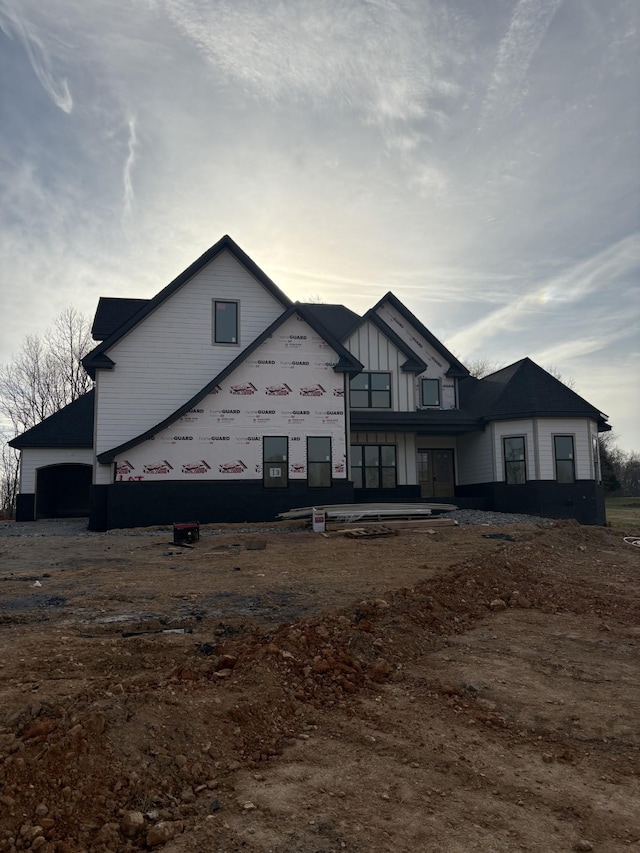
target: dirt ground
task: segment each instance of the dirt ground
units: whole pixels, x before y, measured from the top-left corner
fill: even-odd
[[[623,542],[623,531],[560,523],[546,528],[528,525],[454,527],[361,541],[286,527],[281,531],[205,527],[201,541],[189,550],[173,546],[168,529],[84,535],[50,535],[52,522],[25,526],[25,535],[0,535],[0,851],[33,850],[49,853],[161,850],[170,853],[253,851],[257,853],[419,853],[483,851],[640,851],[640,549]]]

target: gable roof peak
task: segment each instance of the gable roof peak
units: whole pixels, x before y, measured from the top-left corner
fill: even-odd
[[[104,354],[116,343],[184,285],[223,251],[229,251],[266,290],[286,309],[292,305],[292,301],[286,295],[235,242],[230,236],[226,234],[151,299],[147,301],[84,358],[82,363],[91,377],[95,379],[95,372],[97,368],[108,366],[104,359]]]
[[[377,314],[380,307],[387,301],[402,316],[404,320],[448,362],[449,366],[446,375],[450,377],[464,378],[469,375],[469,371],[429,330],[406,306],[392,291],[388,291],[369,311]]]

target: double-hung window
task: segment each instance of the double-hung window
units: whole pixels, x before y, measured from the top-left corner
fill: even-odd
[[[265,487],[270,488],[286,488],[288,485],[288,438],[285,436],[263,436],[263,482]]]
[[[421,381],[421,405],[424,407],[440,407],[440,383],[438,379],[434,378],[423,378]]]
[[[570,435],[554,435],[554,450],[556,477],[557,483],[575,483],[575,477],[574,438]]]
[[[213,307],[213,342],[216,344],[239,344],[239,330],[238,326],[239,316],[239,303],[235,301],[214,300]]]
[[[389,372],[364,372],[352,377],[350,384],[350,408],[391,408],[391,378]]]
[[[331,486],[331,437],[307,436],[307,475],[309,488],[327,488]]]
[[[351,473],[355,489],[362,489],[395,488],[397,483],[396,445],[351,445]]]
[[[526,469],[525,436],[512,436],[503,438],[503,453],[505,476],[505,480],[507,484],[522,484],[526,482]]]

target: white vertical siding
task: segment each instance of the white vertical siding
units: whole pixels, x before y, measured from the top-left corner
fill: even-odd
[[[401,367],[408,358],[394,346],[380,331],[377,327],[370,323],[363,323],[345,343],[346,348],[364,365],[365,371],[391,372],[392,411],[415,411],[415,404],[414,375],[402,372]]]
[[[91,465],[93,461],[93,454],[91,448],[26,448],[21,451],[20,493],[35,493],[37,470],[44,467],[61,464],[84,464]]]
[[[284,307],[229,253],[224,251],[198,273],[120,341],[108,350],[108,355],[116,364],[111,371],[97,371],[96,422],[96,452],[104,452],[138,435],[161,421],[197,392],[230,362],[284,311]],[[240,341],[238,345],[212,345],[212,299],[239,300]]]
[[[416,465],[415,436],[411,434],[388,432],[359,432],[351,434],[351,444],[396,445],[397,485],[411,485],[416,483]]]
[[[412,410],[421,406],[420,387],[419,380],[423,378],[436,378],[440,380],[441,394],[441,408],[446,409],[456,408],[456,391],[455,380],[445,377],[450,365],[434,347],[428,342],[388,303],[384,302],[377,310],[378,315],[427,365],[427,370],[414,380],[413,402],[407,409]]]

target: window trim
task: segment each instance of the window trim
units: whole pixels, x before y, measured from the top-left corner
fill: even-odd
[[[264,489],[286,489],[289,485],[289,436],[285,435],[263,435],[262,445],[263,485]],[[286,459],[282,464],[284,468],[284,482],[280,484],[267,483],[267,469],[268,465],[265,452],[265,442],[274,438],[284,439],[286,443]]]
[[[393,489],[397,488],[398,482],[398,461],[397,444],[378,444],[356,443],[350,445],[351,478],[354,483],[354,488],[361,489]],[[364,464],[364,448],[377,448],[378,462],[375,469],[378,473],[378,482],[376,486],[367,486],[365,472],[368,468],[374,470],[373,466],[368,466]],[[384,446],[393,448],[394,454],[394,466],[381,465],[381,450]],[[383,470],[393,470],[394,474],[394,486],[383,486]],[[355,485],[355,481],[353,475],[353,468],[359,468],[362,473],[361,477],[362,483],[360,486]],[[354,450],[361,449],[360,457],[362,465],[354,465]]]
[[[512,435],[502,435],[502,455],[504,479],[505,484],[510,485],[524,485],[527,481],[527,446],[526,435],[522,434],[516,434]],[[523,454],[522,459],[511,460],[511,463],[516,462],[522,462],[524,478],[522,481],[510,481],[508,477],[508,468],[506,452],[506,442],[515,439],[522,439],[522,448]]]
[[[214,299],[212,301],[212,344],[218,346],[230,346],[235,347],[240,345],[240,304],[239,300],[227,299]],[[224,341],[218,340],[217,327],[217,304],[234,305],[236,310],[236,341]]]
[[[440,379],[436,377],[421,377],[420,382],[420,405],[424,408],[441,408],[442,404],[442,387]],[[424,382],[437,383],[438,394],[437,395],[438,399],[438,403],[425,403],[424,394]]]
[[[576,443],[574,434],[563,433],[563,434],[552,434],[553,442],[554,470],[556,482],[562,485],[568,485],[575,484],[576,480],[576,468],[575,451]],[[572,454],[571,458],[558,457],[557,442],[558,438],[567,438],[571,440],[572,446]],[[558,462],[571,462],[572,470],[572,480],[560,480],[558,476]]]
[[[306,454],[307,476],[307,487],[310,489],[322,489],[331,488],[333,479],[332,475],[333,467],[333,444],[331,436],[311,436],[307,435],[306,440]],[[329,440],[329,461],[324,460],[320,461],[314,460],[310,460],[309,455],[309,441],[317,438]],[[311,485],[309,475],[309,468],[310,464],[319,465],[324,465],[328,466],[328,483],[325,485]]]
[[[392,409],[393,401],[392,376],[391,371],[377,370],[365,370],[353,377],[349,384],[349,407],[352,409]],[[366,376],[370,376],[375,375],[387,376],[389,387],[388,391],[389,399],[389,404],[384,406],[374,406],[371,404],[372,400],[372,394],[374,391],[380,393],[379,389],[371,389],[371,380],[368,381],[369,389],[351,389],[351,382],[359,377]],[[368,403],[364,406],[358,406],[353,404],[352,399],[352,390],[360,392],[366,392],[368,396]]]

